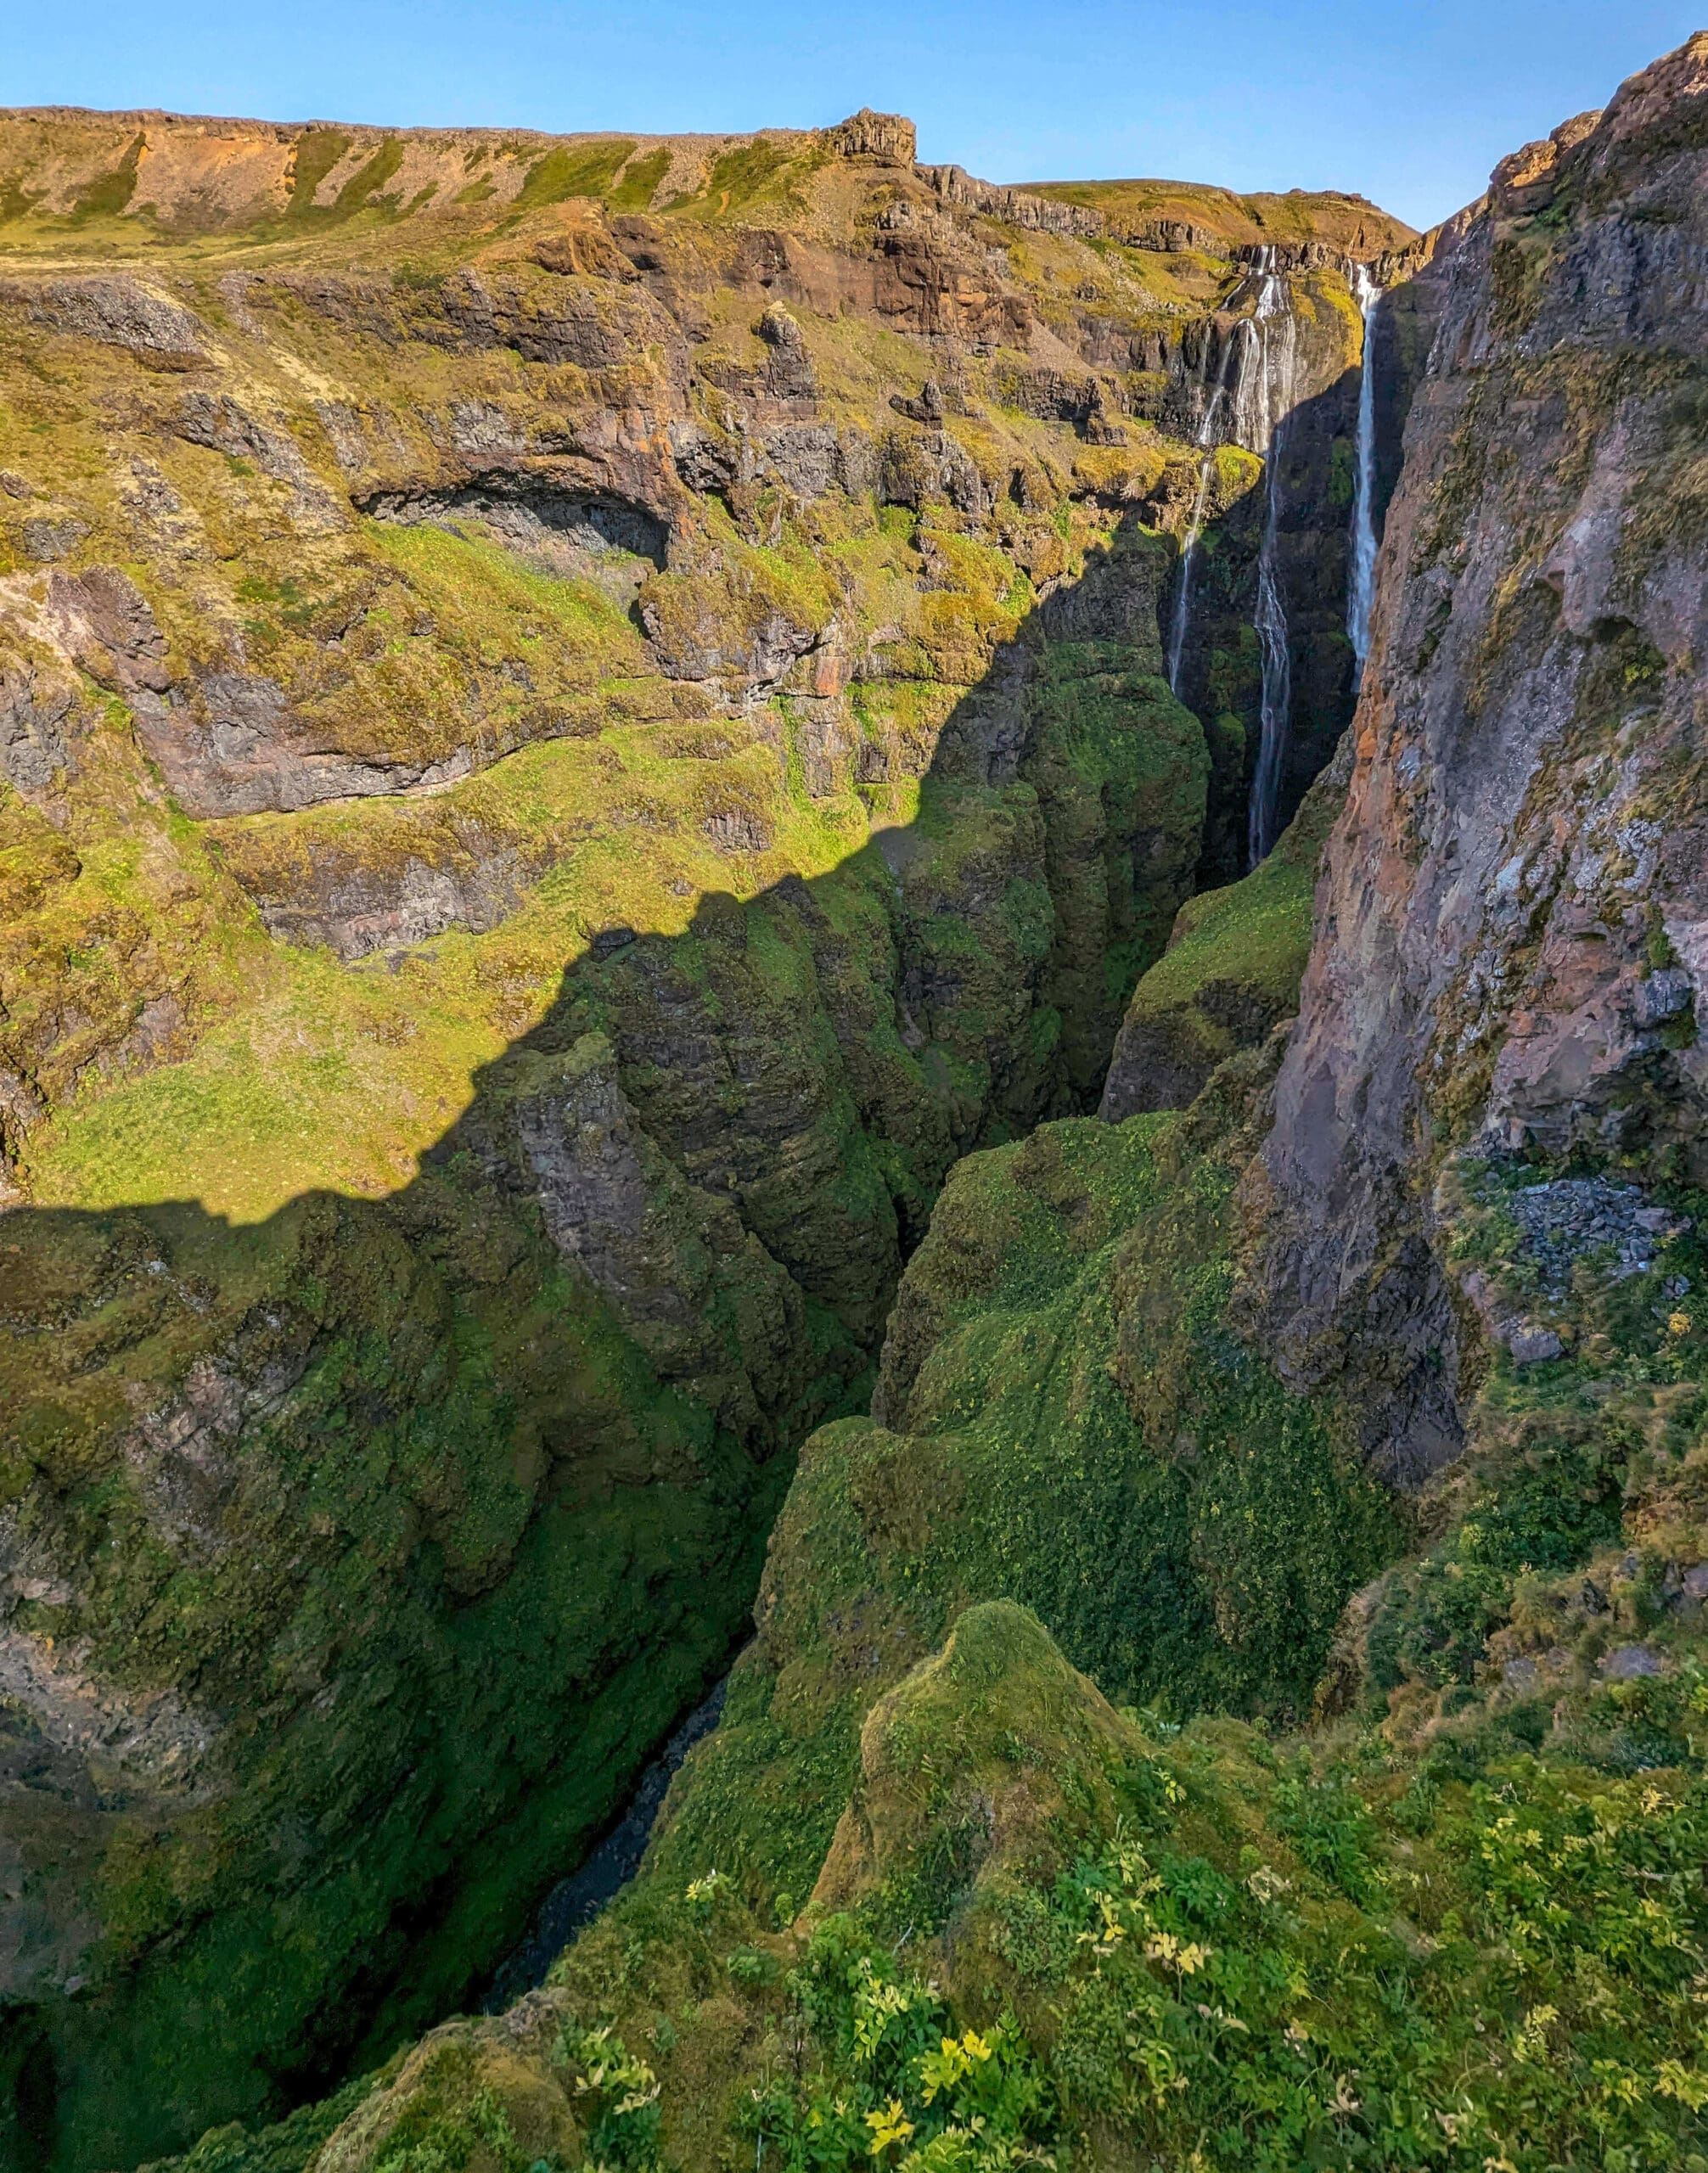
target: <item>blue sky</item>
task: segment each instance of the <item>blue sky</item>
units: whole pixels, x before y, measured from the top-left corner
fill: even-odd
[[[546,129],[725,130],[825,124],[863,104],[909,113],[919,121],[922,158],[957,161],[992,180],[1149,176],[1221,182],[1238,188],[1334,186],[1358,191],[1422,226],[1478,194],[1495,159],[1575,112],[1604,103],[1620,81],[1708,20],[1705,0],[1295,0],[1287,6],[1213,0],[920,0],[911,5],[728,0],[714,6],[616,0],[281,0],[8,1],[0,51],[0,104],[61,104],[391,123],[525,125]]]

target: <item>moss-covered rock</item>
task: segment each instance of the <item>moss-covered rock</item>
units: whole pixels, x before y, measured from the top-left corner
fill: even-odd
[[[1273,851],[1253,873],[1225,889],[1199,893],[1177,914],[1165,956],[1141,976],[1132,993],[1106,1073],[1098,1113],[1111,1123],[1148,1111],[1188,1106],[1201,1092],[1217,1066],[1237,1052],[1258,1047],[1278,1025],[1294,1014],[1312,941],[1312,906],[1322,844],[1343,800],[1352,753],[1348,744],[1318,779]]]
[[[1505,1750],[1424,1759],[1345,1729],[1308,1749],[1224,1719],[1173,1730],[1111,1709],[1023,1610],[1002,1603],[976,1607],[871,1710],[851,1795],[812,1905],[781,1930],[713,1866],[685,1880],[643,1878],[508,2019],[441,2030],[312,2160],[316,2173],[371,2173],[430,2115],[481,2167],[511,2165],[490,2142],[499,2103],[561,2103],[571,2079],[608,2162],[650,2167],[744,2165],[756,2153],[790,2168],[853,2169],[884,2157],[913,2173],[991,2158],[1115,2166],[1192,2158],[1214,2173],[1250,2165],[1280,2173],[1312,2154],[1400,2165],[1556,2163],[1604,2145],[1641,2167],[1688,2166],[1708,2137],[1694,2069],[1694,1943],[1702,1935],[1703,1787],[1700,1774],[1663,1771],[1622,1780]]]

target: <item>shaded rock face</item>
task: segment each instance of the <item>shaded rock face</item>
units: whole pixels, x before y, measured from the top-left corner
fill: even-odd
[[[1700,38],[1627,85],[1610,108],[1507,161],[1452,259],[1430,368],[1407,423],[1406,467],[1384,542],[1377,620],[1346,810],[1329,839],[1299,1025],[1279,1079],[1261,1196],[1273,1220],[1264,1273],[1268,1322],[1295,1378],[1340,1384],[1355,1400],[1369,1452],[1402,1480],[1436,1466],[1455,1448],[1461,1342],[1447,1281],[1430,1245],[1430,1186],[1445,1150],[1565,1155],[1700,1182],[1705,1070],[1694,1023],[1708,964],[1699,753],[1705,571],[1695,481],[1708,334],[1701,281],[1708,252],[1708,40]]]
[[[1201,520],[1174,685],[1211,733],[1218,770],[1217,814],[1207,835],[1201,879],[1205,888],[1236,881],[1250,866],[1244,813],[1261,746],[1263,649],[1256,627],[1260,555],[1271,530],[1276,594],[1284,626],[1288,685],[1276,783],[1275,831],[1286,828],[1340,742],[1357,698],[1357,666],[1348,631],[1348,537],[1353,503],[1361,380],[1367,368],[1374,378],[1373,517],[1379,536],[1399,473],[1404,422],[1438,314],[1444,263],[1456,237],[1445,228],[1378,261],[1387,289],[1366,334],[1345,286],[1349,261],[1315,244],[1241,251],[1282,270],[1285,326],[1271,320],[1267,404],[1248,323],[1223,315],[1186,337],[1170,369],[1161,410],[1182,432],[1200,429],[1213,405],[1212,442],[1264,452],[1262,464],[1224,450],[1206,471],[1171,468],[1152,496],[1171,525],[1184,531],[1194,503]],[[1266,275],[1254,268],[1229,299],[1248,315]],[[1275,429],[1267,446],[1250,428],[1267,404]]]
[[[423,521],[451,525],[460,514],[484,520],[525,557],[542,561],[551,570],[572,574],[589,571],[614,553],[645,560],[660,570],[666,563],[667,528],[649,509],[616,498],[581,495],[501,473],[492,482],[472,482],[448,491],[416,493],[376,493],[362,508],[375,517],[409,524]]]

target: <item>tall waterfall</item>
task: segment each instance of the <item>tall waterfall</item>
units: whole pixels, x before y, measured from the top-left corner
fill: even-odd
[[[1382,293],[1365,264],[1354,262],[1348,268],[1349,284],[1359,305],[1363,323],[1361,382],[1357,430],[1355,490],[1348,557],[1348,629],[1360,677],[1368,650],[1377,551],[1374,517],[1375,462],[1374,334]]]
[[[1288,625],[1279,567],[1280,466],[1288,420],[1295,401],[1297,330],[1286,278],[1275,270],[1273,249],[1265,248],[1258,263],[1259,288],[1254,315],[1238,328],[1250,351],[1242,359],[1235,393],[1236,435],[1242,444],[1266,457],[1264,521],[1258,562],[1256,623],[1261,658],[1260,742],[1251,787],[1248,824],[1248,863],[1255,868],[1275,843],[1277,808],[1292,703]]]
[[[1193,511],[1183,546],[1179,579],[1171,620],[1166,660],[1166,677],[1171,691],[1178,693],[1181,663],[1189,621],[1191,586],[1195,557],[1201,533],[1210,480],[1214,469],[1216,419],[1227,386],[1229,368],[1237,342],[1231,340],[1224,344],[1215,384],[1211,391],[1196,435],[1196,443],[1204,450]],[[1200,376],[1200,386],[1207,375],[1209,347],[1207,340]]]

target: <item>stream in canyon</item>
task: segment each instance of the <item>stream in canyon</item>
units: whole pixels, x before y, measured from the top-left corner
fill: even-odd
[[[621,1815],[577,1869],[554,1885],[537,1909],[524,1940],[497,1968],[480,2002],[481,2013],[499,2013],[525,1993],[542,1984],[553,1962],[567,1945],[636,1875],[672,1778],[694,1746],[713,1729],[721,1715],[728,1687],[726,1677],[688,1714],[642,1774]]]

